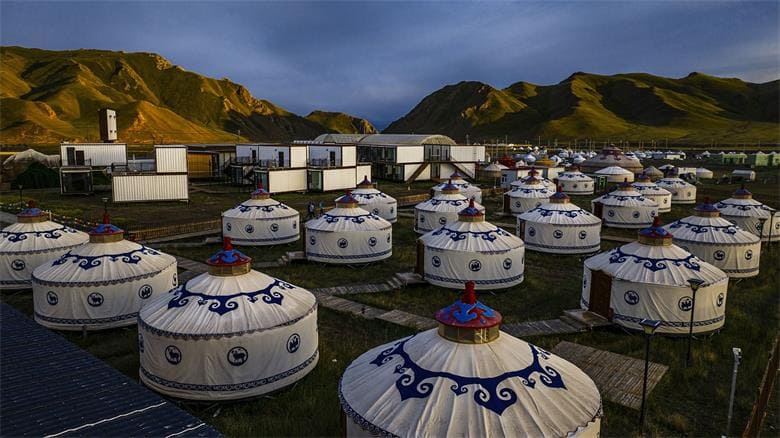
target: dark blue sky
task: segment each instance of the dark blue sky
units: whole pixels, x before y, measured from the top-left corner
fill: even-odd
[[[693,71],[763,82],[780,77],[780,23],[778,2],[692,1],[548,2],[415,3],[407,2],[228,3],[142,2],[0,2],[0,43],[50,49],[97,48],[115,50],[156,52],[186,69],[217,78],[227,77],[246,86],[254,94],[302,115],[314,109],[343,111],[369,119],[381,127],[406,113],[426,95],[443,86],[463,80],[478,80],[501,88],[520,80],[543,84],[558,83],[576,70],[607,74],[640,71],[679,78]]]

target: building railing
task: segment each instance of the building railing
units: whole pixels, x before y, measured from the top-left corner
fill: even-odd
[[[250,157],[235,157],[237,158],[232,158],[229,162],[230,165],[237,165],[252,166],[269,169],[278,168],[290,168],[291,166],[290,160],[285,160],[281,161],[273,159],[258,159]]]
[[[342,167],[342,161],[339,159],[332,161],[326,157],[321,159],[309,159],[308,163],[308,167],[324,168],[337,167]]]

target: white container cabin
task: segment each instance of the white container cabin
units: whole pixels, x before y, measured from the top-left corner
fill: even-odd
[[[308,152],[306,144],[237,144],[236,149],[236,156],[230,165],[231,177],[234,183],[255,185],[259,181],[266,190],[273,193],[278,193],[307,190],[307,162]]]
[[[154,170],[138,170],[133,166],[116,167],[112,174],[112,194],[113,202],[179,201],[188,201],[189,197],[188,188],[188,174],[187,145],[155,145]]]
[[[122,165],[126,164],[127,158],[127,145],[124,143],[73,143],[63,142],[60,146],[61,165],[64,167],[71,166],[88,166],[94,168],[106,168],[112,165]]]

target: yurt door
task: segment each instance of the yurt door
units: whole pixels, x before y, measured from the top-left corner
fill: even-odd
[[[603,316],[610,320],[612,316],[612,312],[610,305],[612,278],[601,270],[597,271],[591,271],[590,301],[588,310]]]
[[[526,240],[525,231],[525,220],[520,219],[517,223],[517,230],[516,234],[522,239]]]
[[[599,202],[594,202],[593,207],[593,214],[597,217],[601,219],[603,218],[603,203]]]
[[[510,197],[508,195],[504,195],[503,198],[503,211],[506,213],[510,213],[511,209],[510,205],[511,201]]]
[[[417,239],[416,256],[416,273],[422,276],[424,275],[424,263],[425,259],[424,250],[424,244],[421,239]]]

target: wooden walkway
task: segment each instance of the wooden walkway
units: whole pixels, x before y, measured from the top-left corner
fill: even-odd
[[[562,341],[553,348],[552,352],[581,368],[595,383],[604,399],[608,400],[633,409],[640,409],[644,370],[644,360],[593,348],[566,341]],[[649,367],[647,397],[661,379],[667,370],[668,366],[652,362]]]
[[[524,338],[534,336],[575,333],[589,331],[585,326],[578,326],[572,325],[560,319],[551,319],[553,320],[532,321],[510,324],[506,324],[502,325],[502,330],[516,337]]]
[[[180,256],[176,256],[177,265],[179,269],[190,271],[197,273],[203,273],[208,271],[208,266],[204,263],[196,261]]]

